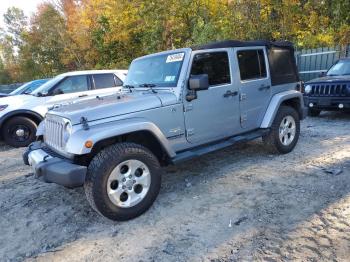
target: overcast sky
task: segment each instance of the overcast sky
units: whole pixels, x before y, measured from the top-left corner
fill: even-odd
[[[0,0],[0,26],[2,26],[4,25],[3,20],[3,15],[9,7],[15,6],[16,7],[21,8],[24,12],[26,16],[30,17],[31,14],[35,11],[38,4],[44,2],[44,0]]]

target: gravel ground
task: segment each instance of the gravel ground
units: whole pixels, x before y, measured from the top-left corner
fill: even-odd
[[[291,154],[277,156],[268,154],[259,140],[226,149],[177,166],[168,168],[163,180],[161,192],[153,207],[139,218],[126,222],[112,222],[97,215],[87,204],[82,188],[71,190],[52,184],[44,184],[34,179],[29,168],[22,164],[21,149],[14,149],[4,146],[0,146],[0,261],[42,261],[194,261],[291,261],[349,261],[350,247],[350,114],[338,113],[325,113],[319,117],[303,121],[301,137],[297,146]]]

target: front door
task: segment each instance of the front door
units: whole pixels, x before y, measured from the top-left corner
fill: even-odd
[[[234,51],[238,70],[235,79],[237,85],[239,85],[240,93],[240,109],[241,113],[240,120],[242,129],[243,132],[259,128],[270,100],[271,96],[271,80],[269,76],[269,67],[268,67],[266,51],[264,47],[248,47],[243,48],[238,48]]]
[[[192,143],[197,144],[205,143],[229,136],[239,131],[239,104],[238,87],[233,84],[232,76],[231,78],[233,49],[218,49],[220,50],[202,51],[197,51],[192,53],[191,63],[192,63],[190,75],[208,74],[209,82],[209,89],[205,90],[197,91],[197,98],[191,101],[185,101],[184,104],[186,132],[187,140]]]
[[[90,80],[88,75],[77,75],[75,76],[68,76],[65,78],[50,90],[51,96],[47,96],[47,104],[51,106],[52,105],[64,103],[75,100],[88,95],[91,88]]]

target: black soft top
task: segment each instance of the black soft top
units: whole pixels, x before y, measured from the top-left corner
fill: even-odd
[[[294,49],[293,47],[293,43],[292,43],[288,41],[273,41],[275,42],[264,40],[246,41],[230,40],[226,40],[222,41],[214,42],[203,45],[197,46],[193,46],[192,49],[193,50],[213,49],[220,48],[239,47],[260,46],[265,46],[269,48],[273,47],[282,48]]]
[[[242,47],[263,46],[267,48],[267,54],[270,70],[271,82],[272,86],[284,84],[293,83],[300,81],[295,59],[294,52],[294,48],[292,43],[287,41],[278,41],[274,42],[265,40],[249,41],[226,40],[224,41],[214,42],[199,46],[192,47],[192,50],[201,50],[223,48]]]

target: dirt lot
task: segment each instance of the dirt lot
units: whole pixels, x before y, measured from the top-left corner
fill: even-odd
[[[29,168],[23,165],[21,159],[21,149],[14,149],[4,146],[0,146],[0,261],[32,260],[45,261],[92,261],[235,261],[239,260],[272,261],[298,260],[303,261],[349,261],[350,243],[350,114],[327,113],[318,118],[303,121],[301,138],[295,150],[288,155],[278,156],[267,154],[261,142],[257,141],[223,150],[175,167],[168,168],[163,180],[161,193],[153,207],[144,215],[131,221],[120,223],[108,221],[93,212],[87,203],[82,189],[70,190],[51,184],[44,184],[34,179]]]

